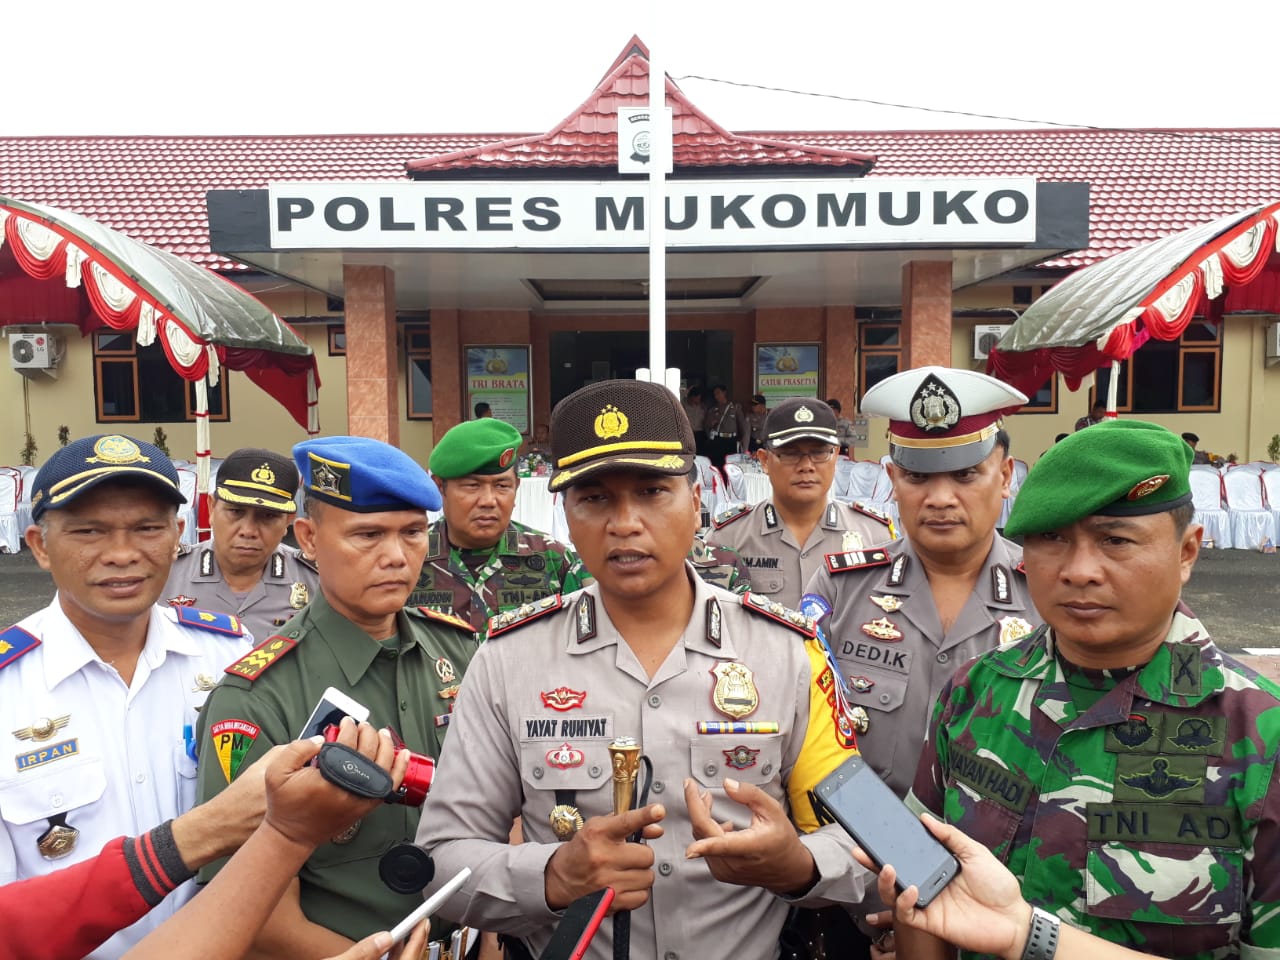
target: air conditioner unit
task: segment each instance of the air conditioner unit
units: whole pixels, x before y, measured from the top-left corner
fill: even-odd
[[[1265,357],[1267,367],[1280,363],[1280,321],[1269,323],[1266,329]]]
[[[43,332],[36,333],[20,333],[12,335],[9,339],[9,348],[11,364],[14,369],[20,371],[53,371],[62,355],[55,337]]]
[[[989,325],[976,325],[973,331],[973,347],[972,360],[985,360],[1000,338],[1009,328],[1012,324],[993,324]]]

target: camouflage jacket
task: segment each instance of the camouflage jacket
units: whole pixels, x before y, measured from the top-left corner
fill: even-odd
[[[714,586],[720,587],[736,594],[747,593],[750,589],[749,571],[739,552],[730,548],[710,544],[701,537],[695,537],[688,559],[702,580]]]
[[[554,594],[574,592],[593,580],[570,546],[513,520],[494,548],[490,559],[473,575],[461,559],[458,549],[450,546],[444,519],[439,519],[429,527],[429,548],[417,585],[406,604],[411,607],[424,606],[466,619],[483,637],[490,616]]]
[[[1144,666],[1129,673],[1081,670],[1055,657],[1048,627],[970,662],[942,690],[908,804],[917,810],[930,809],[989,847],[1018,877],[1026,900],[1097,936],[1165,958],[1280,957],[1280,791],[1274,774],[1280,739],[1280,687],[1219,652],[1190,610],[1180,604],[1164,643]]]

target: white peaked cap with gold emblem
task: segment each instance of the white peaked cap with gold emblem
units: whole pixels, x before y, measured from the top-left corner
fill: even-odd
[[[919,473],[938,473],[964,469],[983,461],[994,449],[1002,418],[1027,403],[1027,396],[996,378],[975,371],[937,366],[925,366],[895,374],[869,388],[861,401],[863,415],[889,417],[890,457],[903,469]]]
[[[693,432],[686,413],[675,395],[662,384],[631,380],[609,380],[587,385],[560,401],[553,411],[550,426],[553,471],[548,487],[555,492],[596,474],[612,470],[634,470],[671,475],[688,473],[694,465],[695,448]]]

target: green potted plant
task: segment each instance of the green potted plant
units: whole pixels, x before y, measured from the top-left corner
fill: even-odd
[[[1272,462],[1280,462],[1280,434],[1275,434],[1271,439],[1267,447],[1267,452],[1268,456]]]
[[[21,463],[25,466],[34,466],[38,447],[35,438],[30,432],[25,432],[25,441],[20,453]]]

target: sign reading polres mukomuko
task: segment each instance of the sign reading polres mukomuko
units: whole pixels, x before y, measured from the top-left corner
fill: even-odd
[[[571,182],[307,182],[270,184],[270,240],[273,249],[530,249],[639,248],[647,244],[647,189],[643,181]],[[1036,238],[1036,181],[1030,178],[936,180],[869,179],[668,181],[666,209],[666,238],[669,248],[703,248],[1025,244]]]

